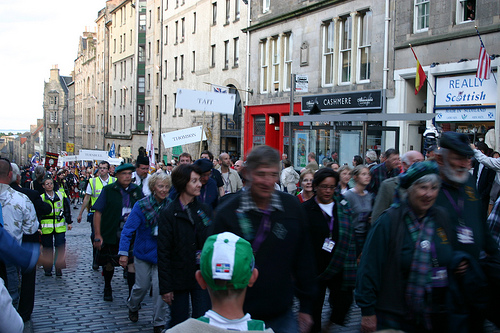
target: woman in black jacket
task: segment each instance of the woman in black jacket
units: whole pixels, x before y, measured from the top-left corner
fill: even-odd
[[[201,172],[196,165],[179,165],[171,174],[172,184],[179,193],[169,205],[160,213],[158,236],[158,269],[160,293],[164,301],[170,305],[171,313],[171,318],[169,328],[189,318],[189,300],[191,296],[192,310],[192,317],[197,318],[204,315],[211,305],[209,296],[206,290],[202,290],[195,279],[195,273],[199,266],[200,254],[208,234],[208,229],[211,222],[211,212],[208,206],[199,202],[196,197],[200,195],[201,184],[200,180]]]

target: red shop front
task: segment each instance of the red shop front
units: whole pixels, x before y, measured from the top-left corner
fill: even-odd
[[[290,103],[282,104],[251,105],[246,107],[244,130],[245,135],[244,140],[244,155],[246,156],[253,147],[260,145],[267,145],[279,150],[280,154],[285,153],[290,156],[289,145],[290,147],[290,140],[288,123],[280,122],[281,116],[288,116],[290,113]],[[300,102],[294,104],[294,115],[303,115]]]

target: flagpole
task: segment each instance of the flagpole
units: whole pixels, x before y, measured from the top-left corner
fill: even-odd
[[[481,37],[477,26],[475,26],[476,31],[480,41],[481,45],[484,49],[485,50],[487,55],[489,56],[489,54],[487,52]],[[495,74],[492,68],[490,68],[490,72],[493,76],[496,84],[497,84],[497,79]],[[478,61],[480,61],[479,58]]]
[[[434,96],[436,96],[436,94],[427,78],[427,77],[426,75],[425,80],[427,83],[429,88]],[[411,50],[414,55],[414,56],[418,63],[419,61],[413,49],[411,44],[409,44]]]

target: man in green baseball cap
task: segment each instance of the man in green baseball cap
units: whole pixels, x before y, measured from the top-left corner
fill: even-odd
[[[260,331],[273,332],[272,329],[266,329],[263,321],[257,320],[252,320],[250,314],[242,312],[247,287],[252,287],[258,276],[258,271],[254,266],[255,261],[250,243],[230,232],[225,232],[220,234],[212,235],[205,241],[200,260],[200,269],[196,273],[196,280],[203,289],[208,288],[212,303],[212,310],[207,311],[204,316],[197,319],[189,319],[167,331],[168,332],[225,332],[229,330],[245,332],[254,331]]]

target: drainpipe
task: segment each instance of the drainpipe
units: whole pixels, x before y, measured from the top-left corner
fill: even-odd
[[[386,90],[387,88],[388,74],[389,70],[388,65],[388,59],[389,37],[389,24],[390,20],[389,13],[390,0],[385,0],[385,13],[384,34],[384,48],[383,69],[383,89]],[[386,103],[384,103],[384,108],[386,107]]]
[[[159,91],[159,125],[157,133],[158,137],[158,160],[163,161],[162,153],[161,130],[162,120],[162,116],[163,110],[162,112],[163,84],[163,70],[167,70],[163,68],[163,60],[163,31],[164,33],[163,24],[163,1],[161,1],[161,6],[160,10],[161,14],[160,23],[160,52],[159,75],[159,86],[160,84]]]

